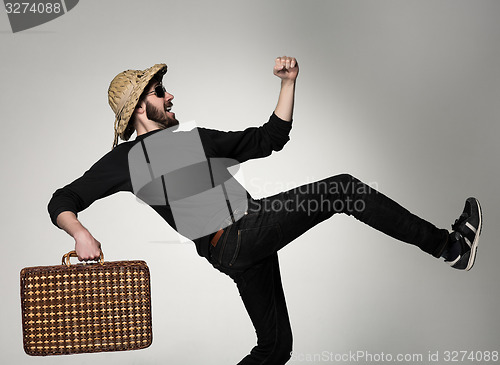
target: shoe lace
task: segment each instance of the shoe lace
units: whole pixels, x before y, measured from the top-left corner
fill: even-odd
[[[454,231],[458,231],[459,226],[467,219],[469,218],[469,215],[466,213],[462,213],[460,217],[457,219],[456,219],[454,224],[452,224],[452,228]]]

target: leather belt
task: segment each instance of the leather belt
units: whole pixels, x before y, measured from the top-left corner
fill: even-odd
[[[224,231],[225,230],[221,229],[215,233],[210,242],[213,247],[216,247],[217,244]]]

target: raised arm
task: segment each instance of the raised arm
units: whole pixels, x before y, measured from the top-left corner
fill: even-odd
[[[296,59],[292,57],[283,56],[275,59],[274,74],[281,79],[281,88],[277,105],[274,113],[281,119],[287,121],[292,121],[294,104],[295,84],[299,69]]]
[[[274,151],[280,151],[289,139],[289,134],[292,127],[292,122],[294,102],[295,84],[298,73],[298,64],[295,58],[283,56],[275,59],[274,74],[281,79],[281,88],[277,105],[274,112],[267,123],[259,127],[250,127],[242,131],[235,131],[225,132],[204,128],[200,128],[200,133],[208,157],[221,157],[233,159],[241,163],[251,159],[260,158],[268,156]]]

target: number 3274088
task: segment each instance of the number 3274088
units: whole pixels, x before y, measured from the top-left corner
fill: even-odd
[[[60,2],[50,3],[24,2],[20,3],[16,2],[16,3],[5,3],[6,11],[9,14],[30,14],[28,13],[36,14],[40,14],[44,13],[47,14],[54,13],[59,14],[62,10]]]
[[[497,362],[499,359],[499,351],[443,351],[443,360],[446,362],[461,362],[466,361],[487,362]]]

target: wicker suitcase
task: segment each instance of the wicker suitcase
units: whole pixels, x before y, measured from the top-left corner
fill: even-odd
[[[110,351],[134,350],[148,347],[152,342],[152,332],[150,282],[149,269],[144,261],[128,261],[104,262],[102,251],[100,262],[86,264],[82,263],[71,265],[69,258],[75,257],[77,252],[73,251],[63,256],[62,265],[23,268],[20,273],[22,318],[24,350],[28,355],[53,355]]]

